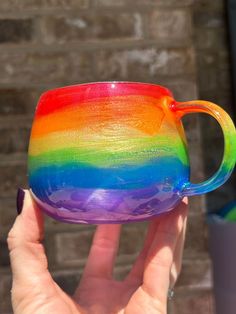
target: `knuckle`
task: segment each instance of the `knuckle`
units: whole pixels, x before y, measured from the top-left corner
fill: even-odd
[[[14,228],[12,227],[7,236],[7,242],[9,250],[12,251],[14,248],[15,247],[17,238],[15,234]]]
[[[166,268],[170,268],[172,264],[173,260],[173,255],[172,250],[166,247],[161,249],[156,252],[154,252],[147,257],[146,261],[146,265],[156,268],[157,267]]]

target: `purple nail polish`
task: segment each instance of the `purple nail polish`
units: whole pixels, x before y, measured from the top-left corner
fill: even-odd
[[[25,193],[23,189],[19,188],[17,194],[17,199],[16,206],[18,215],[20,215],[22,211],[24,199]]]

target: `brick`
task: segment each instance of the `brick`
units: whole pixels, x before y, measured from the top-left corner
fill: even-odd
[[[77,52],[73,52],[68,55],[68,58],[66,70],[65,77],[64,81],[68,81],[73,84],[74,83],[82,82],[83,83],[92,81],[96,81],[96,78],[94,72],[93,56],[92,53],[88,52],[79,53]]]
[[[93,235],[94,227],[87,229],[89,230],[67,233],[69,232],[60,233],[56,234],[55,239],[56,251],[59,253],[56,257],[57,263],[60,265],[74,266],[77,265],[83,265],[85,259],[87,258]],[[134,260],[136,255],[138,254],[142,247],[145,236],[146,229],[144,223],[140,223],[132,226],[128,225],[124,226],[122,231],[119,250],[117,264],[123,264],[130,263]],[[51,243],[48,243],[48,247],[50,247]]]
[[[230,103],[232,103],[232,99],[230,73],[230,66],[228,48],[228,44],[226,16],[226,2],[219,0],[214,1],[196,0],[194,10],[194,17],[195,31],[194,35],[195,39],[198,74],[199,97],[219,104],[231,113]],[[220,128],[214,119],[207,117],[201,117],[202,140],[204,168],[205,178],[208,178],[217,170],[220,163],[223,151],[223,140]],[[212,192],[206,195],[207,209],[209,212],[216,211],[227,203],[233,200],[235,192],[234,193],[235,180],[233,175],[223,186]],[[208,131],[205,132],[206,126]]]
[[[27,187],[27,172],[26,165],[18,165],[16,166],[0,166],[0,174],[1,172],[0,181],[0,195],[2,195],[5,197],[15,197],[18,187]]]
[[[121,266],[115,267],[114,272],[114,277],[115,279],[120,281],[125,280],[123,279],[127,276],[131,269],[131,265],[123,265]]]
[[[0,10],[4,10],[9,11],[13,10],[40,9],[54,10],[55,9],[72,9],[70,8],[78,9],[82,9],[87,8],[89,4],[89,0],[10,0],[8,1],[1,1],[0,4]]]
[[[228,73],[230,73],[231,67],[231,62],[229,53],[230,52],[226,51],[223,50],[218,53],[217,63],[218,61],[218,67],[216,67],[220,70],[228,71]]]
[[[185,244],[184,257],[188,259],[194,259],[197,257],[198,259],[202,259],[206,258],[208,252],[207,243],[207,229],[206,224],[204,218],[200,213],[199,215],[189,216],[187,225],[186,240]]]
[[[10,275],[1,274],[0,287],[0,301],[1,299],[0,306],[0,313],[12,313],[11,298],[11,292],[10,294],[12,284],[12,280]]]
[[[186,79],[179,77],[178,79],[172,80],[168,80],[165,85],[168,88],[172,91],[174,96],[177,101],[186,101],[194,99],[197,99],[197,86],[196,81],[192,78]]]
[[[209,135],[208,133],[204,140],[204,145],[209,148],[209,152],[205,152],[204,155],[203,159],[205,166],[205,177],[209,177],[215,173],[219,167],[222,160],[224,148],[224,143],[220,128],[219,127],[211,126],[209,123]],[[217,136],[217,132],[219,136],[218,138]],[[214,133],[215,130],[215,135]]]
[[[176,285],[178,287],[186,287],[191,286],[191,288],[200,288],[198,287],[205,288],[211,288],[212,283],[211,274],[211,264],[210,260],[184,260],[183,263],[181,272]]]
[[[203,214],[205,210],[206,206],[206,200],[204,195],[197,195],[195,196],[191,196],[193,197],[189,198],[189,215],[196,215]]]
[[[4,19],[0,20],[0,43],[15,43],[26,42],[31,40],[33,35],[33,24],[32,20],[28,19],[25,20],[21,19],[16,20],[12,19]]]
[[[199,118],[196,113],[196,115],[186,114],[182,119],[182,124],[183,122],[185,132],[186,132],[188,143],[191,144],[191,142],[195,142],[199,137]]]
[[[188,294],[184,296],[180,297],[175,297],[172,302],[173,314],[190,314],[188,313],[195,314],[203,313],[206,314],[213,314],[214,312],[213,299],[212,293],[208,290],[204,291],[204,289],[202,292],[198,292],[194,291],[190,295]]]
[[[146,232],[146,224],[144,223],[138,223],[130,225],[125,225],[123,226],[121,235],[119,251],[119,255],[133,255],[139,253],[143,245],[144,240]]]
[[[93,77],[91,54],[87,53],[67,53],[67,54],[59,52],[31,52],[27,53],[13,51],[10,53],[2,52],[0,58],[0,66],[2,70],[1,72],[0,83],[10,84],[14,83],[23,84],[28,87],[31,84],[52,84],[55,86],[81,81],[91,80]]]
[[[13,130],[9,129],[5,129],[1,130],[0,145],[0,154],[7,154],[21,152],[27,152],[28,150],[30,131],[28,128],[21,128],[17,129],[13,129]]]
[[[51,232],[67,232],[69,227],[70,232],[75,231],[77,232],[85,230],[84,229],[84,225],[63,223],[48,216],[45,216],[45,225],[46,231]]]
[[[1,199],[0,202],[0,226],[2,231],[0,237],[1,239],[5,241],[7,234],[16,218],[17,214],[16,209],[16,192],[15,190],[15,195],[8,199]],[[1,192],[1,196],[5,196],[2,194]],[[4,235],[3,232],[3,228],[4,230]]]
[[[29,90],[25,89],[26,90],[15,89],[11,88],[13,89],[0,89],[0,116],[12,115],[31,114],[35,111],[36,105],[40,95],[42,91]]]
[[[222,91],[226,91],[231,89],[231,78],[229,70],[230,64],[229,60],[229,56],[223,54],[221,55],[214,51],[214,52],[210,50],[205,52],[204,54],[200,53],[197,58],[197,64],[201,70],[198,74],[198,80],[201,92],[209,92],[214,90],[214,93],[211,94],[215,94],[215,91],[217,91],[219,95],[218,86],[221,86]]]
[[[55,235],[55,242],[56,256],[56,260],[59,265],[68,266],[79,266],[83,265],[85,259],[87,258],[93,235],[93,229],[91,228],[88,230],[72,233],[67,232],[63,233],[59,233]]]
[[[6,116],[0,116],[0,129],[7,129],[12,128],[10,129],[25,128],[30,128],[32,124],[32,116],[24,115],[18,115],[14,116],[8,115]]]
[[[96,1],[95,3],[99,6],[103,6],[108,7],[106,6],[110,7],[108,6],[114,7],[125,6],[129,4],[129,1],[125,0],[94,0]]]
[[[195,183],[198,182],[202,182],[204,179],[204,174],[202,160],[202,155],[200,137],[200,132],[199,128],[200,126],[199,121],[199,117],[197,114],[193,115],[190,114],[185,116],[182,120],[187,140],[188,151],[190,162],[190,181]]]
[[[202,182],[207,179],[206,178],[204,174],[203,162],[202,158],[203,159],[201,152],[200,139],[198,142],[199,148],[195,147],[193,148],[191,147],[188,149],[189,151],[190,165],[190,182],[194,183],[198,183]],[[194,145],[193,143],[192,147]]]
[[[216,11],[220,11],[225,10],[225,1],[221,0],[210,1],[208,0],[194,0],[194,5],[195,9],[209,10],[212,11],[212,10]]]
[[[178,0],[157,0],[159,1],[153,0],[147,0],[146,3],[152,5],[150,4],[165,6],[169,6],[171,7],[176,6],[180,6],[180,7],[188,5],[192,5],[194,2],[194,0]],[[138,0],[139,3],[142,4],[142,0]]]
[[[215,103],[220,105],[223,109],[227,111],[227,112],[231,117],[233,120],[236,112],[234,105],[233,107],[232,104],[232,84],[229,84],[228,88],[226,90],[220,89],[218,89],[218,94],[216,90],[216,97],[214,101]]]
[[[22,165],[26,163],[27,163],[27,154],[25,153],[17,153],[13,154],[0,154],[1,163],[0,161],[1,166],[12,165]]]
[[[133,80],[148,81],[157,80],[159,76],[171,76],[192,73],[194,70],[194,61],[192,49],[165,49],[148,48],[144,49],[139,49],[108,51],[101,51],[96,54],[96,63],[99,80]]]
[[[225,12],[223,11],[218,12],[202,10],[195,10],[194,13],[193,18],[193,22],[195,26],[195,27],[214,28],[219,29],[217,28],[225,27],[226,25]]]
[[[201,72],[197,74],[200,76],[205,74],[202,74],[212,68],[218,67],[217,63],[218,59],[218,55],[216,51],[207,51],[203,54],[200,54],[200,52],[197,56],[197,64],[199,67],[203,69],[203,73]]]
[[[197,28],[196,29],[194,33],[194,41],[197,49],[211,49],[211,50],[216,52],[217,51],[224,50],[228,43],[227,44],[227,39],[226,30],[222,28],[219,29],[218,28],[216,32],[215,29],[209,28],[199,28],[201,27]]]
[[[70,295],[73,295],[78,284],[79,283],[80,275],[78,272],[78,270],[76,271],[72,271],[62,270],[64,271],[59,271],[52,273],[53,278],[56,282],[63,290],[64,291]]]
[[[223,90],[227,90],[227,88],[230,92],[231,88],[232,81],[231,79],[231,75],[229,71],[227,70],[218,70],[217,73],[219,86],[218,84],[219,87],[220,85]]]
[[[212,91],[206,91],[208,90],[201,91],[201,98],[219,105],[223,108],[232,116],[233,116],[233,108],[231,107],[232,97],[231,93],[227,90],[217,89],[217,92],[216,90]],[[215,122],[213,118],[212,121],[214,121]]]
[[[9,53],[1,54],[0,62],[2,70],[2,75],[0,79],[0,83],[5,83],[15,81],[24,81],[26,85],[30,82],[51,82],[57,80],[57,81],[64,78],[65,69],[66,67],[64,58],[62,54],[47,55],[47,54],[34,53],[30,54],[14,52],[10,56]]]
[[[206,73],[205,71],[203,76],[202,74],[199,80],[199,87],[202,91],[207,90],[215,90],[217,88],[219,79],[218,78],[217,71],[213,68],[211,69],[209,69]]]
[[[228,70],[229,74],[231,69],[230,50],[229,52],[226,48],[226,50],[222,50],[218,52],[217,56],[218,58],[217,57],[218,65],[218,69],[223,70]]]
[[[131,14],[125,13],[118,14],[106,13],[98,14],[92,13],[84,15],[79,15],[76,17],[63,17],[43,19],[41,28],[44,33],[44,40],[48,43],[56,42],[59,43],[63,43],[71,41],[87,41],[98,40],[121,39],[138,39],[142,37],[143,33],[142,16],[138,13]]]
[[[178,0],[180,1],[174,0],[144,0],[146,1],[141,0],[137,0],[135,1],[135,5],[148,6],[172,6],[170,7],[177,6],[184,6],[193,4],[194,0]],[[97,0],[96,3],[99,6],[111,7],[122,6],[133,6],[134,4],[134,2],[131,0]]]
[[[0,240],[0,249],[1,247],[0,254],[0,267],[9,267],[10,265],[9,253],[8,248],[6,241],[2,240]]]
[[[154,11],[150,14],[149,21],[149,31],[152,38],[158,39],[162,39],[170,41],[174,40],[175,41],[188,39],[191,34],[191,21],[190,16],[187,11],[181,10],[176,10],[162,10]]]

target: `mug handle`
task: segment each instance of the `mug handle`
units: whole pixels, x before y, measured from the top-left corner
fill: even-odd
[[[223,184],[229,177],[232,172],[235,165],[236,159],[236,131],[233,123],[230,117],[222,108],[215,104],[207,101],[197,100],[192,101],[184,102],[173,102],[171,105],[171,110],[180,118],[187,114],[192,113],[205,113],[209,114],[215,118],[221,126],[223,132],[224,138],[224,152],[223,159],[221,163],[220,167],[216,173],[211,177],[207,180],[201,183],[195,184],[188,182],[184,185],[182,192],[184,196],[189,196],[207,193],[217,188]]]

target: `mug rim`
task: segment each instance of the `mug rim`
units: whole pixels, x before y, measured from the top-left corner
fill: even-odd
[[[130,87],[136,85],[148,86],[156,88],[160,91],[161,89],[165,95],[168,96],[173,97],[173,95],[171,91],[166,87],[158,84],[144,82],[134,81],[119,81],[113,80],[115,81],[97,81],[85,83],[82,83],[58,87],[51,89],[47,90],[41,94],[41,97],[50,96],[58,96],[64,94],[63,91],[66,93],[67,92],[76,92],[76,90],[82,88],[90,87],[93,85],[113,86],[111,84],[127,85],[125,86],[130,85]]]

